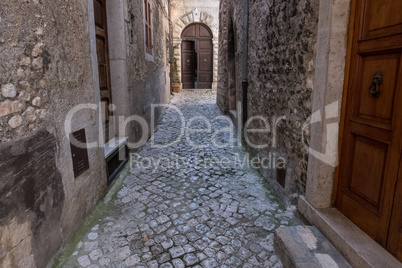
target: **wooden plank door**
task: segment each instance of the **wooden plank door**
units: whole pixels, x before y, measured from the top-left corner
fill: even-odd
[[[400,195],[402,191],[396,192],[401,155],[402,119],[402,67],[402,0],[355,0],[352,11],[351,40],[349,70],[349,78],[347,82],[343,137],[339,171],[338,185],[335,206],[357,225],[380,244],[389,249],[389,234],[391,222],[395,219],[399,219],[401,211],[392,212],[396,195]],[[392,253],[397,254],[394,246]],[[400,231],[394,228],[393,232]]]
[[[105,143],[110,139],[109,134],[110,122],[109,117],[113,114],[109,110],[109,106],[112,102],[112,97],[110,77],[109,48],[108,47],[107,21],[106,12],[106,0],[94,0],[95,23],[96,31],[96,42],[98,63],[99,81],[100,90],[101,108],[101,112],[103,124],[104,135]]]
[[[198,87],[200,89],[211,89],[213,80],[213,51],[212,36],[209,30],[204,25],[198,24],[196,30],[198,41],[198,77],[197,75]]]
[[[213,52],[212,33],[204,24],[195,23],[190,25],[183,30],[182,36],[183,40],[182,47],[182,66],[183,84],[183,88],[195,88],[194,85],[190,83],[190,72],[187,68],[192,67],[189,59],[190,55],[190,51],[186,48],[190,47],[189,42],[195,42],[195,52],[196,56],[193,74],[196,73],[196,80],[198,89],[211,89],[213,80]]]
[[[387,246],[387,249],[393,254],[402,262],[402,158],[399,166],[399,172],[397,188],[394,201],[394,207],[392,215],[390,229],[389,234],[389,238]]]
[[[184,40],[182,43],[182,74],[183,88],[186,89],[194,89],[195,87],[195,68],[196,64],[195,49],[195,41]]]

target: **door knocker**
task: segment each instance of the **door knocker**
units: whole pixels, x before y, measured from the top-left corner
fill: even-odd
[[[190,59],[187,59],[187,63],[189,67],[191,64],[191,63]]]
[[[204,59],[204,64],[208,63],[207,62],[207,59]]]
[[[379,88],[383,81],[383,73],[381,72],[377,72],[376,74],[375,72],[373,79],[372,84],[369,89],[369,93],[375,98],[379,98],[380,94],[380,88]]]

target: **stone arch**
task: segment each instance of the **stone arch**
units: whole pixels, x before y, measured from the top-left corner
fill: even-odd
[[[182,40],[181,36],[184,29],[191,24],[196,23],[201,23],[207,26],[211,31],[213,35],[213,80],[212,89],[216,90],[217,88],[218,61],[218,35],[212,31],[213,27],[213,22],[216,18],[207,12],[201,11],[197,8],[190,12],[185,14],[180,17],[174,25],[173,34],[173,44],[175,48],[174,55],[177,59],[178,68],[179,72],[179,77],[182,77],[181,68],[181,48]]]

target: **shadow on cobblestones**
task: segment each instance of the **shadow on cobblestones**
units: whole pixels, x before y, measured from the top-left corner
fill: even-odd
[[[283,267],[273,252],[273,233],[280,225],[299,224],[299,219],[278,200],[272,190],[264,186],[262,177],[256,171],[240,165],[245,153],[241,147],[218,148],[209,143],[213,138],[218,146],[231,142],[236,144],[236,136],[230,137],[229,132],[221,132],[213,136],[214,130],[229,128],[228,119],[212,120],[222,115],[215,103],[215,95],[211,92],[184,92],[172,98],[172,104],[180,108],[187,120],[196,116],[203,116],[209,119],[212,129],[211,133],[195,132],[190,135],[190,142],[205,145],[204,148],[194,148],[185,138],[169,148],[152,148],[152,139],[156,145],[175,141],[181,132],[181,123],[176,112],[170,109],[164,112],[153,138],[133,156],[129,172],[123,181],[120,189],[109,205],[102,205],[87,223],[88,228],[79,232],[73,246],[73,250],[65,251],[56,266],[63,267],[246,267]],[[192,130],[208,127],[204,120],[194,120],[191,125]],[[225,167],[214,164],[214,159],[226,158]]]

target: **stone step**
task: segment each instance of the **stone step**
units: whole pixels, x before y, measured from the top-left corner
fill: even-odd
[[[283,266],[287,268],[347,268],[352,267],[319,230],[313,226],[297,226],[293,227],[280,227],[275,232],[274,245],[276,253],[282,262]]]

